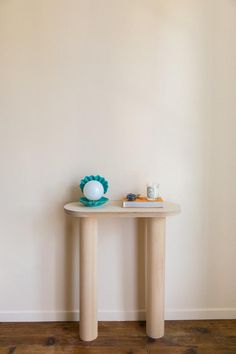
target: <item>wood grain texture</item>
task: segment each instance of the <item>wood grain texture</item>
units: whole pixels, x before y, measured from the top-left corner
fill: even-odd
[[[82,218],[80,224],[81,229],[80,242],[80,338],[85,341],[90,341],[94,340],[97,336],[97,292],[96,269],[97,247],[97,218],[93,217],[87,218]]]
[[[146,330],[149,337],[154,338],[159,338],[164,336],[164,284],[165,272],[164,268],[165,258],[165,218],[148,218],[147,221],[147,283],[146,324]]]
[[[66,204],[64,208],[65,213],[74,217],[89,217],[93,216],[98,217],[142,217],[165,217],[173,215],[180,213],[180,206],[177,204],[168,202],[164,202],[162,208],[155,207],[151,208],[141,208],[143,207],[135,208],[122,208],[122,201],[109,201],[108,203],[98,208],[92,208],[81,205],[79,202],[74,202]]]
[[[236,320],[213,320],[211,321],[166,321],[165,326],[165,336],[160,339],[155,340],[147,337],[145,331],[145,322],[99,322],[99,336],[94,342],[84,342],[79,339],[79,323],[75,322],[26,323],[0,323],[0,354],[49,354],[53,353],[62,354],[106,354],[110,353],[119,354],[165,354],[236,354]]]

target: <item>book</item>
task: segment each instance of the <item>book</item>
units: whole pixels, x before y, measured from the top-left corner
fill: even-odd
[[[134,201],[128,201],[125,197],[123,200],[122,206],[125,207],[143,207],[141,208],[148,207],[160,207],[158,208],[163,207],[164,200],[160,197],[154,200],[149,200],[145,197],[139,196],[141,197],[137,197]]]

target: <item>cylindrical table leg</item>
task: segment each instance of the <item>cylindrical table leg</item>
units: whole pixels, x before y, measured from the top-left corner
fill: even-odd
[[[97,338],[97,315],[96,276],[96,265],[97,231],[97,221],[96,217],[84,217],[79,221],[81,222],[80,243],[80,338],[84,341],[91,341]]]
[[[146,330],[149,337],[155,338],[159,338],[164,336],[164,278],[165,249],[165,218],[147,218],[147,288],[146,315]]]

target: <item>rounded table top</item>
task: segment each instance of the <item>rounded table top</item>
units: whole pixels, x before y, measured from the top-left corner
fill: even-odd
[[[69,203],[64,206],[65,213],[70,215],[74,217],[100,217],[102,216],[119,217],[165,217],[173,215],[180,213],[180,206],[177,204],[168,202],[164,202],[162,207],[130,207],[126,208],[122,207],[122,201],[110,201],[106,204],[98,207],[87,207],[83,205],[79,202],[73,202]]]

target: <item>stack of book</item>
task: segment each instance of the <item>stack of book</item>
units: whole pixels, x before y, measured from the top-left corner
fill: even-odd
[[[134,201],[130,201],[125,198],[124,200],[123,198],[123,207],[150,207],[163,207],[164,200],[160,197],[154,200],[149,200],[145,197],[139,196],[141,197],[137,197]]]

